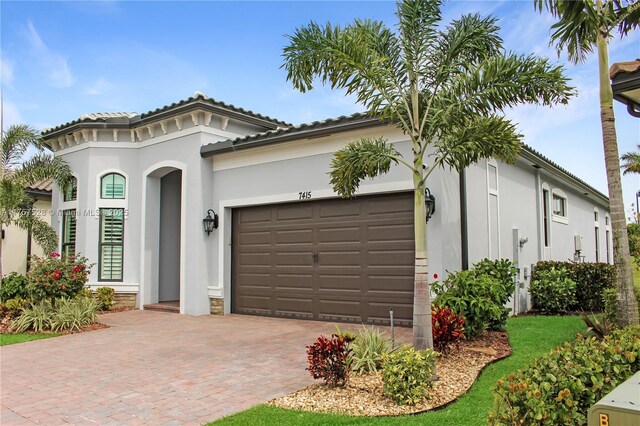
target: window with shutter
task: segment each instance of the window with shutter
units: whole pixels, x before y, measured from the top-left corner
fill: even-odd
[[[68,210],[63,210],[63,226],[62,239],[61,252],[62,256],[66,257],[75,255],[76,232],[76,228],[77,214],[75,209]]]
[[[64,200],[65,202],[78,200],[77,199],[77,179],[74,177],[72,177],[71,181],[65,186],[64,191]]]
[[[100,218],[99,269],[99,281],[122,281],[123,277],[123,260],[124,228],[124,209],[116,208],[100,209]]]
[[[106,175],[101,178],[101,199],[125,199],[126,181],[125,177],[119,174],[115,173],[111,173]]]

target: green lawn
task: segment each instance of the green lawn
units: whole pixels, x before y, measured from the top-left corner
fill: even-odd
[[[35,340],[45,339],[47,338],[59,336],[60,334],[50,333],[48,334],[0,334],[0,346],[15,344]]]
[[[362,425],[366,424],[387,425],[411,425],[415,424],[450,425],[454,426],[486,424],[487,414],[493,403],[492,389],[499,378],[526,366],[534,359],[541,356],[554,347],[574,337],[576,333],[586,330],[580,317],[542,317],[526,316],[508,319],[507,326],[513,351],[511,356],[487,367],[468,393],[463,396],[456,402],[443,409],[412,416],[374,418],[308,413],[275,408],[261,405],[210,424],[223,425],[326,425]]]

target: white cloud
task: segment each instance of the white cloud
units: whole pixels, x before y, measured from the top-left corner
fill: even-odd
[[[35,57],[36,57],[43,71],[47,76],[53,86],[65,88],[71,86],[75,83],[75,79],[71,71],[66,58],[57,52],[48,47],[41,37],[31,21],[27,23],[26,33],[27,39],[31,46]]]
[[[91,85],[85,89],[85,94],[96,96],[101,95],[108,91],[113,89],[114,85],[101,76]]]
[[[9,126],[17,124],[22,124],[22,118],[20,113],[18,109],[14,103],[9,100],[4,99],[0,107],[0,115],[2,115],[2,122],[4,129],[7,129]]]
[[[8,61],[5,57],[0,57],[0,81],[2,85],[11,86],[13,82],[14,78],[14,69],[12,63]]]

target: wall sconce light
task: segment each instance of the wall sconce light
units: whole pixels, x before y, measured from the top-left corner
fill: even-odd
[[[204,231],[209,235],[213,230],[218,228],[218,215],[211,209],[207,210],[207,215],[203,220]]]
[[[528,237],[521,237],[519,240],[519,246],[521,250],[528,241]]]
[[[436,210],[436,202],[435,197],[431,194],[429,189],[425,187],[425,195],[426,217],[426,223],[430,219],[435,212]]]

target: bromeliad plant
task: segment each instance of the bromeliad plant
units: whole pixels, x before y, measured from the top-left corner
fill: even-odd
[[[307,346],[308,363],[309,365],[307,369],[312,375],[314,379],[323,379],[328,386],[333,387],[346,385],[349,374],[348,360],[350,352],[348,345],[352,338],[350,337],[343,337],[333,334],[331,339],[321,336],[315,341],[313,345]]]
[[[398,22],[395,30],[378,21],[358,20],[346,26],[311,23],[295,31],[284,50],[284,68],[294,87],[302,92],[312,89],[316,78],[334,88],[346,89],[346,95],[354,95],[369,116],[399,128],[411,142],[411,152],[407,159],[383,137],[357,139],[335,153],[330,174],[334,191],[344,198],[355,196],[361,181],[387,173],[393,165],[402,164],[410,170],[414,186],[415,272],[413,319],[413,345],[420,350],[432,346],[431,309],[428,270],[425,191],[428,178],[439,167],[447,167],[460,171],[479,160],[492,157],[507,162],[516,162],[523,137],[502,113],[504,109],[520,104],[552,105],[567,102],[573,92],[563,74],[563,69],[533,55],[520,55],[504,51],[496,18],[465,14],[444,27],[441,22],[441,0],[404,0],[397,3]]]
[[[47,258],[32,257],[32,267],[28,275],[29,280],[28,285],[31,295],[35,301],[50,300],[54,305],[56,299],[65,298],[73,298],[82,290],[88,280],[89,271],[92,265],[87,264],[88,259],[83,257],[62,257],[57,253],[51,253]]]

